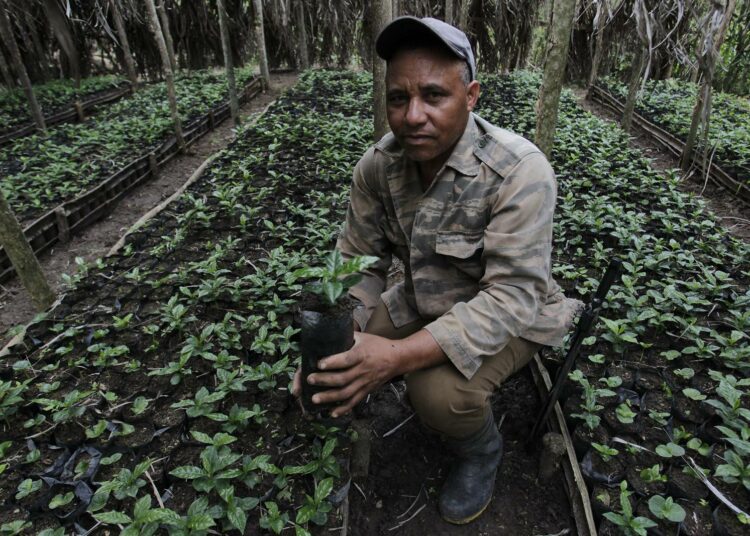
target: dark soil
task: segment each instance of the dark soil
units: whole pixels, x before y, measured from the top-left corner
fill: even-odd
[[[48,253],[43,255],[39,260],[50,284],[56,293],[64,292],[63,274],[72,275],[77,271],[76,257],[82,258],[87,262],[92,262],[101,257],[117,242],[122,234],[145,213],[171,195],[187,180],[195,169],[209,156],[227,146],[234,136],[232,122],[227,120],[191,146],[188,154],[176,157],[160,170],[159,178],[132,191],[107,217],[90,227],[66,244],[58,244]],[[13,326],[30,321],[35,316],[36,311],[28,295],[18,280],[14,279],[1,286],[0,305],[0,334],[4,334]],[[241,107],[240,114],[245,122],[260,112],[285,89],[293,85],[298,77],[295,73],[272,74],[272,90],[259,95]],[[0,335],[0,343],[4,344],[10,339],[7,335]]]
[[[515,535],[557,534],[564,529],[574,527],[561,474],[549,483],[537,480],[537,454],[526,452],[524,441],[531,428],[540,405],[530,374],[527,368],[506,382],[492,400],[496,421],[500,422],[505,444],[503,460],[497,478],[493,499],[485,512],[478,520],[463,526],[451,525],[442,520],[437,509],[437,498],[451,460],[441,447],[439,439],[425,431],[415,416],[389,437],[382,437],[413,414],[406,400],[403,383],[386,386],[370,398],[362,410],[367,426],[374,432],[368,478],[354,484],[350,493],[350,533],[359,536],[371,536],[389,534],[411,536],[444,535]]]

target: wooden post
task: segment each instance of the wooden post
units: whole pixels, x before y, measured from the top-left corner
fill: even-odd
[[[469,17],[470,10],[471,8],[472,0],[459,0],[459,12],[458,27],[465,33],[469,36],[469,28],[470,24]]]
[[[181,122],[178,111],[176,97],[174,82],[174,76],[164,38],[159,21],[154,0],[145,0],[149,22],[159,50],[165,74],[165,80],[167,87],[169,104],[174,126],[175,134],[178,146],[183,153],[186,149],[186,146],[183,135]]]
[[[13,33],[11,24],[7,12],[8,7],[7,0],[0,1],[0,33],[7,49],[9,50],[14,69],[22,84],[28,100],[32,118],[33,118],[39,130],[46,135],[46,127],[43,114],[35,96],[32,85],[25,67]]]
[[[35,255],[26,238],[4,195],[0,189],[0,242],[9,258],[20,280],[31,296],[33,302],[39,311],[44,310],[54,302],[55,296],[47,281]],[[3,1],[2,18],[8,21],[5,12],[5,1]]]
[[[255,23],[254,27],[255,33],[256,43],[258,50],[258,57],[261,76],[264,82],[264,86],[266,89],[270,88],[270,75],[267,56],[264,33],[263,12],[262,0],[253,0],[253,6],[255,13]]]
[[[232,53],[225,4],[225,0],[217,0],[217,6],[223,54],[227,76],[229,97],[230,111],[232,120],[235,126],[239,126],[240,122],[239,109],[233,65]]]
[[[162,33],[163,33],[171,67],[174,73],[178,72],[178,67],[176,59],[174,45],[171,32],[168,15],[166,8],[166,0],[162,0],[157,6],[157,8],[161,24]]]
[[[300,65],[302,69],[308,69],[310,66],[310,60],[308,46],[308,40],[306,24],[306,19],[305,6],[303,0],[299,0],[296,2],[297,10],[298,41],[299,47]]]
[[[445,0],[445,8],[444,21],[449,24],[453,25],[453,18],[454,4],[453,0]]]
[[[86,118],[85,115],[83,106],[80,100],[76,100],[73,105],[73,107],[76,113],[77,120],[80,122],[84,122]]]
[[[621,127],[624,131],[629,132],[632,125],[632,118],[634,111],[642,76],[647,61],[648,51],[642,43],[632,64],[627,96],[623,108],[623,114],[621,120]]]
[[[559,468],[564,455],[566,454],[566,449],[565,442],[562,435],[548,431],[542,438],[542,450],[540,454],[538,476],[539,480],[544,482],[551,480]]]
[[[537,119],[535,135],[535,144],[550,158],[554,140],[560,96],[564,79],[568,51],[576,2],[575,0],[555,0],[552,9],[552,18],[548,33],[547,53],[542,84],[540,88],[537,104]]]
[[[71,236],[69,222],[68,223],[67,215],[63,206],[58,206],[54,211],[57,225],[58,229],[58,238],[61,243],[65,243],[69,242]]]
[[[155,153],[151,152],[148,156],[148,160],[149,168],[151,174],[151,178],[154,179],[158,176],[158,165]]]
[[[607,4],[608,0],[600,0],[597,4],[595,18],[594,30],[595,34],[595,45],[591,68],[588,79],[587,92],[589,97],[593,87],[598,77],[598,68],[601,61],[603,50],[603,39],[606,20],[608,13],[608,8]]]
[[[709,17],[704,37],[703,51],[698,58],[699,71],[702,75],[701,84],[691,118],[691,125],[680,160],[680,165],[683,170],[689,169],[693,159],[693,154],[699,126],[702,121],[704,125],[704,140],[707,140],[710,118],[712,94],[712,85],[716,62],[720,48],[723,42],[736,4],[736,0],[726,0],[725,6],[714,1],[714,16]],[[724,13],[715,13],[720,10]],[[712,26],[711,22],[716,22]]]
[[[123,18],[119,8],[117,0],[110,0],[110,6],[112,10],[112,15],[120,45],[122,49],[127,75],[131,83],[133,92],[138,89],[138,82],[137,73],[134,60],[131,51]]]
[[[376,142],[388,132],[389,128],[387,120],[386,105],[386,85],[385,81],[386,67],[386,63],[373,52],[373,95],[374,125],[374,139]],[[373,51],[375,50],[375,43],[380,31],[392,20],[391,11],[392,5],[390,0],[375,0],[370,3],[370,8],[372,11],[372,42],[371,46]]]

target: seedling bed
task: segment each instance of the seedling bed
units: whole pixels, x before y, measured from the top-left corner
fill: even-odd
[[[628,148],[628,136],[615,125],[599,120],[576,105],[571,94],[564,93],[553,160],[559,183],[554,273],[571,295],[587,300],[612,256],[623,258],[625,269],[620,281],[613,288],[596,332],[587,340],[569,384],[563,408],[589,488],[601,535],[618,533],[613,524],[645,530],[649,518],[663,534],[674,533],[684,513],[683,531],[695,534],[745,534],[744,514],[750,507],[749,479],[744,478],[750,460],[748,395],[750,346],[748,338],[750,264],[748,246],[724,230],[698,197],[680,191],[676,173],[657,174],[639,152]],[[491,94],[506,92],[513,95],[486,117],[528,136],[534,127],[534,102],[539,80],[533,73],[515,73],[508,78],[484,84]],[[634,510],[624,509],[620,498],[629,495]],[[556,359],[549,359],[546,364],[555,375]]]
[[[186,193],[128,236],[119,252],[80,274],[72,288],[46,318],[28,329],[23,342],[8,349],[0,376],[22,392],[3,409],[4,461],[8,459],[0,485],[2,522],[30,523],[28,531],[36,534],[46,523],[76,525],[99,534],[125,526],[132,533],[146,533],[152,527],[190,522],[223,533],[277,533],[296,522],[298,534],[329,534],[342,527],[347,494],[348,437],[345,423],[307,423],[287,393],[297,353],[292,307],[302,285],[289,274],[332,246],[346,202],[340,187],[348,183],[351,167],[372,134],[368,122],[335,113],[320,114],[294,96],[317,90],[322,104],[354,86],[348,75],[308,75],[300,88],[283,99],[216,158]],[[66,495],[65,485],[43,480],[37,473],[52,465],[58,454],[51,447],[66,446],[71,454],[83,444],[98,450],[78,455],[99,460],[97,471],[60,472],[55,479],[84,484],[96,494]],[[29,454],[28,435],[33,437],[39,460]],[[35,415],[47,415],[44,421],[27,421]],[[67,467],[79,466],[77,457]],[[157,495],[166,508],[157,507]]]
[[[750,158],[737,155],[731,146],[725,146],[727,140],[717,141],[716,155],[711,149],[705,159],[703,147],[699,143],[694,150],[694,163],[700,178],[708,177],[716,184],[724,188],[744,203],[750,204]],[[681,157],[684,147],[684,133],[674,133],[675,125],[669,123],[670,116],[665,114],[671,112],[676,115],[675,111],[667,109],[652,109],[642,102],[637,105],[638,112],[633,113],[633,122],[644,131],[655,141],[676,157]],[[609,88],[593,86],[591,96],[592,100],[606,107],[618,115],[622,114],[625,105]],[[747,127],[736,125],[734,133],[741,133]],[[746,121],[750,121],[750,111],[746,111],[743,117]],[[721,128],[713,125],[712,129]]]
[[[81,120],[81,113],[86,115],[94,111],[99,107],[119,100],[126,95],[132,93],[132,88],[129,82],[122,82],[112,89],[99,90],[93,95],[87,95],[85,100],[82,100],[80,104],[80,114],[73,102],[70,102],[67,109],[58,110],[53,113],[45,114],[44,118],[46,127],[48,127],[63,123]],[[27,122],[10,131],[0,134],[0,146],[6,145],[13,140],[33,133],[37,131],[37,127],[35,123],[31,122]]]
[[[50,128],[46,137],[37,134],[14,140],[12,144],[0,149],[0,170],[3,190],[16,216],[22,224],[28,224],[60,204],[91,188],[132,161],[135,155],[142,155],[157,149],[174,135],[165,84],[159,83],[146,86],[83,123],[65,124]],[[226,78],[207,71],[195,71],[177,78],[175,85],[178,104],[184,129],[189,127],[227,99]],[[242,68],[236,72],[238,88],[243,87],[253,78],[250,68]]]
[[[117,100],[129,92],[130,83],[121,77],[112,75],[105,75],[86,78],[81,81],[80,89],[76,90],[73,79],[56,80],[34,87],[35,95],[44,115],[47,126],[76,119],[79,115],[73,106],[78,96],[84,112],[94,106]],[[3,93],[0,97],[0,123],[3,127],[0,131],[0,146],[12,139],[34,132],[35,126],[29,112],[27,97],[21,87]]]
[[[24,232],[33,250],[38,255],[47,251],[58,242],[66,242],[74,234],[81,231],[107,214],[111,207],[132,190],[158,175],[158,170],[178,154],[179,150],[175,137],[171,136],[156,149],[131,162],[96,186],[72,199],[62,203],[29,225]],[[190,145],[214,128],[230,116],[229,104],[225,102],[210,110],[204,116],[191,120],[183,132],[186,145]],[[262,90],[262,80],[255,76],[244,88],[238,97],[241,103],[247,102]],[[15,271],[3,249],[0,247],[0,283],[14,276]]]

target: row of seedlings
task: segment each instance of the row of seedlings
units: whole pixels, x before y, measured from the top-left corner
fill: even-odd
[[[71,108],[76,100],[86,101],[118,88],[129,85],[123,77],[115,75],[103,75],[82,79],[77,89],[72,79],[61,79],[34,86],[35,96],[45,116],[51,116]],[[7,133],[33,121],[29,111],[28,99],[23,89],[17,88],[10,90],[6,89],[0,92],[0,135]]]
[[[686,535],[747,534],[750,509],[750,337],[750,247],[727,233],[701,199],[680,189],[676,173],[658,174],[639,152],[628,147],[628,136],[617,127],[580,109],[570,93],[564,93],[552,161],[560,182],[556,217],[554,274],[571,295],[587,300],[612,257],[623,259],[622,279],[612,288],[597,331],[586,340],[563,408],[573,430],[573,440],[600,524],[599,534],[675,534],[678,527]],[[534,127],[534,103],[540,79],[534,73],[518,72],[508,77],[485,79],[485,100],[481,103],[487,119],[529,136]]]
[[[718,164],[741,183],[750,186],[750,100],[729,93],[717,92],[712,95],[711,115],[707,141],[709,158]],[[636,111],[645,118],[682,140],[686,140],[690,129],[692,116],[699,89],[698,84],[676,79],[649,80],[636,101]],[[625,102],[628,90],[626,86],[609,77],[601,80],[601,85],[621,102]],[[703,150],[700,145],[697,150],[701,155]]]
[[[156,149],[173,135],[173,126],[168,104],[166,84],[160,83],[151,85],[110,106],[84,123],[64,124],[48,129],[48,136],[36,135],[20,138],[0,150],[0,172],[3,178],[0,185],[20,222],[28,223],[63,202],[69,200],[86,191],[136,159]],[[185,129],[227,99],[227,77],[207,71],[196,71],[180,77],[176,80],[176,93],[179,110]],[[250,67],[237,70],[237,85],[240,89],[253,77]]]
[[[371,121],[359,112],[370,85],[366,76],[312,71],[230,144],[183,195],[129,236],[122,250],[78,273],[60,304],[26,331],[22,344],[10,348],[0,365],[0,528],[3,533],[59,534],[72,529],[88,533],[151,534],[160,529],[172,534],[276,534],[293,530],[297,535],[326,534],[341,527],[341,505],[347,494],[348,436],[344,426],[305,420],[289,392],[292,374],[300,359],[293,313],[304,286],[297,270],[315,264],[332,248],[346,207],[351,170],[372,136]]]

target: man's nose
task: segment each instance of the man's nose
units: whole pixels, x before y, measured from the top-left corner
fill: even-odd
[[[409,102],[405,119],[407,124],[410,126],[422,125],[426,120],[426,116],[424,108],[424,104],[420,98],[412,98]]]

